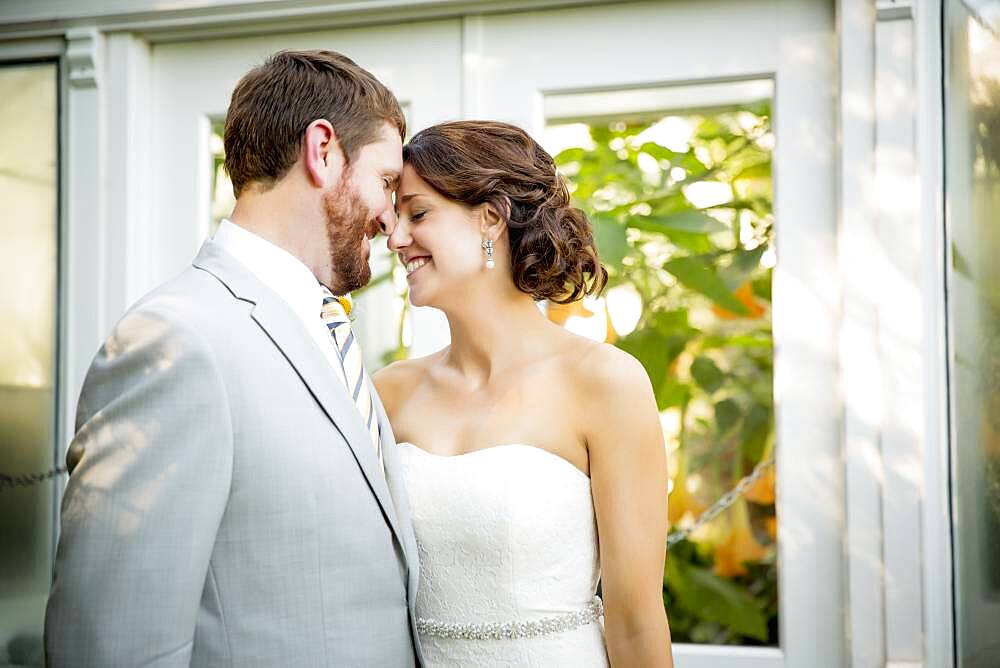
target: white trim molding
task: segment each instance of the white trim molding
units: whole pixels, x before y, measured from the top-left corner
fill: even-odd
[[[875,176],[877,242],[881,257],[873,289],[877,303],[877,334],[884,400],[880,434],[880,450],[883,474],[882,504],[886,661],[917,662],[923,660],[921,507],[924,484],[921,462],[926,440],[921,424],[914,424],[914,417],[925,414],[922,390],[922,338],[921,249],[926,240],[912,225],[918,215],[919,187],[917,172],[915,65],[914,60],[914,26],[911,18],[876,22],[875,30]]]
[[[922,549],[925,644],[925,665],[946,668],[954,665],[954,622],[950,495],[948,356],[946,321],[944,186],[944,132],[942,71],[943,51],[941,20],[941,0],[924,0],[915,7],[915,44],[916,106],[920,111],[916,120],[916,132],[920,201],[917,223],[924,240],[921,252],[923,282],[923,341],[922,356],[925,361],[922,383],[925,407],[922,428],[926,437],[922,460],[924,480],[922,519],[924,539]]]
[[[0,39],[60,35],[75,26],[90,25],[104,32],[138,32],[151,41],[172,41],[221,37],[235,35],[273,34],[335,27],[442,18],[456,18],[467,15],[506,13],[591,5],[608,4],[608,0],[338,0],[189,0],[183,1],[141,0],[13,0],[0,4]]]
[[[66,31],[66,60],[70,86],[77,88],[96,88],[99,83],[99,74],[102,63],[102,49],[103,41],[102,37],[96,28],[89,27],[85,28],[72,28]]]
[[[718,668],[722,666],[738,666],[742,668],[783,668],[786,664],[783,652],[776,648],[685,644],[680,643],[673,646],[673,655],[678,668]]]
[[[847,562],[851,666],[953,666],[948,461],[943,225],[940,0],[919,3],[861,0],[840,0],[838,7],[841,74],[840,95],[840,266],[845,288],[841,329],[842,370],[845,390],[845,452],[848,490]]]
[[[913,19],[913,9],[911,0],[876,0],[875,5],[876,13],[878,21],[887,21],[909,19]]]
[[[60,392],[60,408],[62,419],[63,449],[73,433],[77,399],[88,367],[95,352],[108,331],[106,266],[109,260],[105,218],[108,190],[105,178],[107,113],[102,68],[105,36],[94,28],[68,30],[64,68],[66,83],[64,94],[65,133],[61,151],[62,171],[61,197],[62,299],[62,382]]]
[[[848,654],[851,666],[879,666],[885,662],[885,606],[882,551],[882,465],[879,448],[882,407],[881,367],[877,342],[877,307],[870,288],[875,284],[880,263],[876,224],[874,98],[875,9],[871,0],[840,0],[838,7],[838,47],[840,71],[839,120],[841,139],[839,162],[839,267],[843,290],[839,339],[840,367],[844,398],[844,452],[846,471],[846,565]]]
[[[64,54],[66,44],[62,36],[31,39],[4,41],[0,41],[0,63],[7,61],[27,61],[47,59],[60,59]]]

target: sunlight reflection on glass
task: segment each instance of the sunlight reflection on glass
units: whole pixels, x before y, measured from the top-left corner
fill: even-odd
[[[0,470],[18,475],[51,469],[54,455],[54,399],[57,244],[57,122],[56,99],[57,69],[54,63],[0,67],[0,120],[5,138],[0,144],[0,201],[4,201],[5,215],[0,218],[0,262],[5,280],[0,285],[0,341]],[[3,490],[0,494],[0,664],[40,665],[42,618],[50,581],[53,495],[51,483]]]
[[[965,4],[955,1],[947,4],[949,40],[946,97],[946,147],[947,219],[949,238],[948,305],[952,351],[950,362],[952,422],[955,605],[959,667],[974,668],[1000,665],[1000,644],[996,621],[1000,616],[1000,287],[1000,228],[997,224],[997,212],[1000,208],[1000,14],[971,16],[969,6],[990,9],[990,3]],[[915,462],[910,463],[908,475],[918,475]]]

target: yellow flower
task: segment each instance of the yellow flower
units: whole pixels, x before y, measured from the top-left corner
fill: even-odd
[[[690,513],[692,520],[706,510],[706,505],[693,496],[688,489],[687,480],[687,458],[685,449],[679,449],[677,453],[677,473],[675,477],[673,486],[668,498],[668,519],[671,524],[678,524]]]
[[[336,298],[344,310],[346,315],[350,315],[353,309],[353,301],[350,295],[345,295],[343,296],[337,296]]]
[[[730,508],[731,522],[730,529],[725,539],[714,549],[714,561],[713,572],[722,577],[733,577],[747,574],[746,562],[758,562],[766,557],[768,549],[759,544],[753,535],[750,527],[748,511],[745,500],[741,498]]]
[[[594,315],[594,312],[589,310],[584,304],[582,299],[565,304],[561,304],[554,302],[549,302],[547,308],[547,315],[549,320],[560,325],[564,325],[569,318],[574,316],[588,318]]]
[[[768,505],[774,503],[775,499],[775,472],[772,465],[763,475],[751,484],[744,495],[746,499],[754,503],[762,505]]]

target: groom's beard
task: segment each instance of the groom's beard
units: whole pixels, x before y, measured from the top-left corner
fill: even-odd
[[[328,193],[324,199],[324,207],[326,219],[326,227],[331,259],[332,283],[329,287],[334,294],[343,295],[365,286],[371,278],[371,272],[368,261],[368,252],[365,247],[366,232],[377,223],[369,210],[351,185],[345,173],[336,189]]]

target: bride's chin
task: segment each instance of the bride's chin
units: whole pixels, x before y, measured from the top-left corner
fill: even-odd
[[[410,289],[409,296],[410,305],[418,307],[424,307],[441,308],[441,300],[437,298],[437,293],[430,293],[426,290],[416,289]]]
[[[420,307],[428,305],[427,300],[422,298],[422,296],[419,291],[415,291],[411,289],[409,293],[409,301],[412,306]]]

